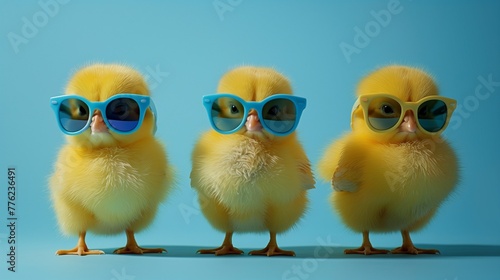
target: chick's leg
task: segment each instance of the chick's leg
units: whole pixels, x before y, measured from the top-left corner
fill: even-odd
[[[401,232],[403,240],[403,242],[402,246],[395,249],[391,251],[391,253],[396,254],[440,254],[439,250],[433,249],[420,249],[415,247],[410,237],[409,231],[407,230],[402,230]]]
[[[264,249],[251,251],[249,254],[252,255],[256,255],[277,256],[295,256],[295,252],[293,251],[289,251],[280,249],[277,244],[276,237],[276,233],[274,232],[270,232],[270,240],[268,244]]]
[[[78,255],[80,256],[85,255],[104,254],[104,252],[100,250],[89,250],[85,242],[85,240],[86,232],[84,231],[79,233],[79,239],[76,247],[72,249],[68,250],[58,250],[55,255]]]
[[[363,231],[363,242],[361,246],[361,247],[354,249],[348,249],[344,250],[345,255],[346,254],[363,254],[367,255],[376,254],[386,254],[390,252],[387,250],[377,249],[373,248],[369,239],[369,232],[367,231]]]
[[[126,232],[127,239],[127,243],[125,247],[120,248],[114,251],[115,254],[135,254],[154,253],[159,253],[166,252],[166,250],[162,248],[145,248],[139,247],[135,239],[134,232],[131,230],[127,229]]]
[[[233,232],[227,232],[224,239],[223,244],[219,247],[212,249],[201,249],[197,251],[197,253],[202,254],[215,254],[216,256],[230,254],[241,254],[244,252],[234,247],[232,243],[232,238]]]

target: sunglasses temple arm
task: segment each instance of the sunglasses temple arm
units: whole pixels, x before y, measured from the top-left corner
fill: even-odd
[[[360,103],[360,99],[358,98],[353,105],[351,112],[351,123],[350,121],[351,130],[353,127],[353,122],[354,114],[355,110],[359,107]]]
[[[155,105],[152,99],[150,99],[150,103],[149,106],[152,112],[154,120],[154,123],[153,134],[156,134],[157,128],[157,113]]]

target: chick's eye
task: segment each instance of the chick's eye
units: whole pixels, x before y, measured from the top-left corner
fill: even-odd
[[[122,116],[126,114],[128,110],[128,106],[126,104],[122,103],[121,104],[117,104],[117,105],[113,107],[112,112],[115,116]]]
[[[139,108],[137,104],[134,100],[124,98],[120,98],[113,101],[107,106],[106,111],[106,115],[108,119],[121,120],[128,120],[132,119],[135,120],[139,118]]]
[[[231,106],[230,110],[232,114],[236,114],[239,113],[239,110],[236,105],[231,105]]]
[[[74,103],[70,105],[71,114],[72,118],[76,119],[80,119],[82,120],[88,118],[89,114],[89,109],[86,104],[78,100],[71,100],[70,102]]]
[[[77,110],[77,114],[80,116],[84,116],[88,115],[87,108],[84,106],[80,105]]]
[[[386,115],[390,115],[394,114],[394,110],[392,106],[388,104],[384,104],[380,107],[380,111],[384,114]]]
[[[277,116],[280,112],[280,108],[278,106],[275,106],[271,107],[268,111],[268,115],[273,116]]]

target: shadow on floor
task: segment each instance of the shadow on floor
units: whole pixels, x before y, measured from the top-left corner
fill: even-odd
[[[428,244],[416,244],[417,247],[426,249],[429,248],[440,250],[441,255],[420,255],[416,256],[410,255],[398,255],[392,254],[363,256],[365,255],[345,255],[343,252],[346,247],[324,246],[307,246],[283,247],[282,249],[295,251],[297,258],[343,259],[360,258],[423,258],[450,257],[469,257],[474,256],[481,257],[500,257],[500,245],[450,245]],[[160,247],[164,248],[169,252],[160,254],[145,254],[144,257],[158,257],[214,258],[214,255],[205,255],[197,254],[196,251],[202,248],[210,248],[205,246],[180,246],[158,245],[146,246],[152,248]],[[247,257],[258,258],[262,256],[249,256],[248,252],[259,248],[239,248],[244,251],[244,255],[235,255],[219,256],[216,258],[230,258]],[[116,248],[100,248],[107,254],[112,254]],[[382,248],[385,249],[394,249],[392,248]],[[286,256],[282,258],[291,258]],[[131,256],[138,256],[136,255],[128,255]]]

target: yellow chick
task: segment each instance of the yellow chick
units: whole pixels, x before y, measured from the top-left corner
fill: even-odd
[[[233,247],[232,236],[234,232],[257,232],[270,231],[270,241],[264,249],[251,251],[250,255],[285,255],[294,256],[295,252],[279,249],[276,240],[276,234],[290,229],[303,216],[308,201],[306,191],[313,187],[315,183],[307,156],[293,131],[299,122],[301,112],[305,107],[305,99],[291,95],[292,90],[287,78],[273,69],[246,66],[233,69],[222,77],[216,94],[204,97],[204,102],[214,130],[204,133],[198,141],[192,154],[191,184],[199,194],[199,202],[203,213],[213,227],[225,233],[225,239],[220,247],[213,249],[199,250],[198,253],[219,255],[232,254],[243,254],[241,250]]]
[[[402,246],[390,251],[397,254],[437,254],[439,250],[415,248],[409,233],[423,228],[434,215],[440,205],[454,189],[458,179],[458,164],[454,151],[440,135],[447,125],[456,104],[455,100],[439,96],[436,84],[428,74],[419,69],[396,65],[392,65],[377,70],[362,79],[357,90],[358,99],[353,108],[351,122],[352,131],[333,143],[326,151],[319,164],[319,170],[322,177],[327,180],[331,180],[334,191],[331,196],[331,202],[345,224],[352,230],[363,233],[363,242],[360,248],[344,250],[346,254],[381,254],[390,252],[373,248],[369,239],[369,232],[385,232],[400,231],[403,239]]]
[[[67,135],[67,142],[60,150],[53,174],[50,179],[50,194],[60,228],[66,234],[79,236],[77,246],[69,250],[57,250],[56,255],[77,255],[104,254],[99,250],[89,250],[85,241],[87,231],[106,235],[119,233],[125,231],[127,238],[126,246],[115,251],[118,254],[160,253],[166,250],[159,248],[142,248],[138,246],[134,234],[150,225],[156,214],[159,204],[163,201],[171,187],[173,175],[167,159],[164,147],[154,136],[156,125],[155,109],[146,82],[139,72],[126,66],[110,64],[95,64],[80,69],[70,80],[65,91],[65,95],[51,98],[51,105],[54,110],[60,128]]]

